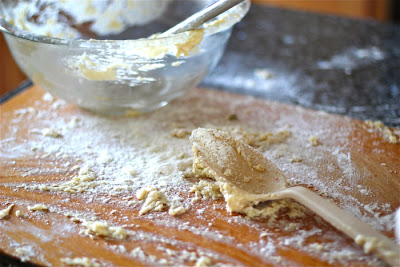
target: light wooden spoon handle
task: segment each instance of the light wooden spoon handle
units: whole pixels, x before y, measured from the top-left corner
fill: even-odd
[[[309,189],[299,186],[288,188],[276,193],[276,197],[280,198],[284,197],[293,199],[297,201],[310,209],[320,216],[326,221],[336,228],[355,240],[355,242],[363,247],[366,253],[372,252],[377,254],[377,256],[392,266],[400,266],[400,247],[387,237],[381,234],[365,223],[361,221],[354,216],[346,212],[330,201],[323,198]]]

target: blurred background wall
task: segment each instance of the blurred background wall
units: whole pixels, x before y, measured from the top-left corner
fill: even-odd
[[[350,17],[361,19],[373,19],[382,22],[391,22],[398,23],[400,20],[400,0],[252,0],[253,4],[267,5],[320,13],[334,15]],[[21,82],[25,80],[25,76],[15,63],[10,54],[2,34],[0,34],[0,96],[8,92],[18,86]]]
[[[387,21],[392,19],[392,2],[398,2],[398,0],[252,0],[253,3],[258,4],[265,4],[282,7],[327,14],[351,17],[364,19],[367,18],[375,19],[379,21]]]

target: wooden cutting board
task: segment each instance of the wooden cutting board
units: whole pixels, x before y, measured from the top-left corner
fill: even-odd
[[[334,266],[385,265],[373,255],[364,253],[361,247],[305,208],[300,217],[290,217],[291,210],[283,208],[277,212],[277,218],[262,218],[251,220],[240,214],[226,212],[224,200],[197,196],[190,189],[201,179],[193,177],[187,169],[191,159],[189,136],[191,130],[198,127],[212,127],[229,131],[257,147],[283,170],[291,184],[309,187],[393,239],[393,214],[400,205],[400,145],[388,142],[388,134],[398,138],[399,129],[380,128],[361,121],[326,113],[213,90],[195,89],[160,110],[142,115],[119,118],[94,115],[50,96],[35,85],[1,106],[0,211],[13,204],[9,214],[0,220],[0,252],[35,264],[53,266],[73,264],[90,266],[193,265],[204,266],[222,264],[246,266]],[[167,203],[161,211],[153,211],[140,215],[144,202],[137,199],[136,194],[139,189],[152,186],[164,194]],[[66,192],[64,185],[69,185],[85,164],[89,163],[93,177],[83,182],[82,192]],[[169,215],[168,207],[183,207],[183,214]],[[102,224],[103,235],[91,228],[96,222]],[[110,237],[108,233],[116,233],[116,229],[122,230],[126,235]],[[310,139],[318,139],[317,143],[312,145]]]

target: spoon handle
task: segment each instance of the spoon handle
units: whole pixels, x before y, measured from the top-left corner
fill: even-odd
[[[245,0],[219,0],[202,10],[198,12],[176,25],[158,36],[158,38],[164,37],[181,32],[198,28],[204,23],[210,20],[231,8],[244,1]]]
[[[365,223],[361,221],[354,216],[346,212],[330,201],[323,198],[309,189],[299,186],[295,186],[276,193],[276,197],[281,197],[292,198],[310,209],[320,216],[326,221],[339,230],[343,232],[353,239],[354,239],[357,244],[361,245],[366,253],[373,252],[380,258],[390,265],[393,266],[400,266],[400,246],[396,244],[387,237],[381,234]]]

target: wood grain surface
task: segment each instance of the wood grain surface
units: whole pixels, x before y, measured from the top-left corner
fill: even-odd
[[[196,202],[191,201],[194,195],[186,184],[194,184],[199,178],[186,177],[183,187],[167,189],[179,198],[187,201],[187,212],[177,216],[170,216],[167,211],[153,212],[139,216],[142,203],[130,206],[125,204],[126,200],[136,200],[135,191],[112,194],[106,190],[102,191],[75,193],[40,190],[32,186],[39,184],[58,184],[69,180],[79,172],[74,166],[80,163],[79,155],[62,157],[57,154],[35,149],[26,149],[30,144],[51,137],[38,135],[32,130],[49,127],[49,122],[68,121],[72,118],[80,117],[82,123],[93,118],[109,123],[119,120],[128,124],[133,120],[149,121],[150,126],[167,135],[171,130],[163,122],[194,127],[217,126],[232,126],[250,127],[260,130],[279,128],[288,125],[293,137],[279,144],[273,144],[264,151],[287,175],[291,184],[307,186],[355,215],[389,237],[393,238],[393,213],[400,205],[400,145],[387,142],[379,130],[368,127],[364,122],[330,114],[212,90],[195,89],[156,113],[130,118],[108,118],[92,114],[57,99],[43,99],[44,91],[35,86],[1,105],[0,210],[14,204],[9,215],[0,220],[0,252],[36,264],[50,266],[64,265],[62,259],[89,258],[92,264],[103,266],[158,266],[231,264],[245,266],[385,266],[375,255],[364,253],[363,249],[308,210],[304,211],[305,217],[290,218],[285,209],[281,210],[275,223],[267,219],[250,220],[241,214],[231,214],[226,211],[224,200],[203,199]],[[120,226],[130,232],[123,240],[85,233],[82,221],[74,221],[69,214],[78,214],[95,217],[112,225]],[[307,136],[317,135],[320,145],[314,147],[309,144]],[[292,151],[305,155],[300,162],[289,160]],[[48,208],[43,211],[32,211],[27,207],[40,203]],[[104,135],[99,129],[94,129],[87,136]],[[181,142],[190,149],[189,141],[186,136]],[[230,114],[236,114],[237,120],[226,120]],[[292,144],[299,144],[300,150],[293,149]],[[399,129],[390,129],[395,134]],[[17,210],[23,215],[17,217]]]

